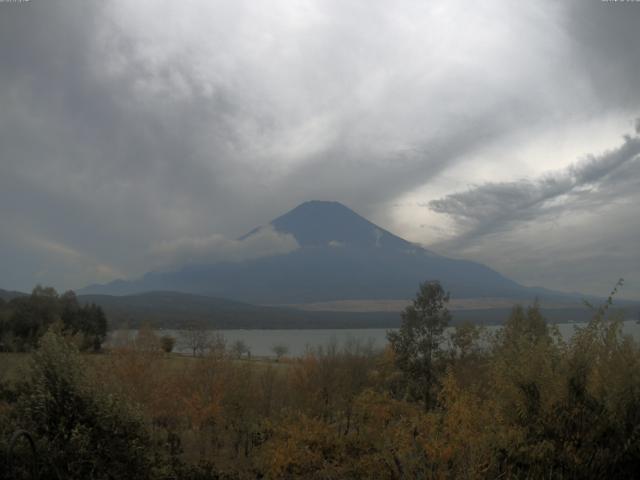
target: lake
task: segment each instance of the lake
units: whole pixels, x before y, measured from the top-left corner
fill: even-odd
[[[260,329],[242,330],[220,330],[215,332],[223,335],[229,346],[240,339],[247,345],[252,355],[263,357],[275,356],[272,349],[275,345],[282,345],[287,347],[289,356],[302,356],[308,348],[314,348],[335,343],[340,347],[349,342],[356,341],[365,344],[371,344],[374,348],[383,349],[387,342],[386,337],[387,331],[394,329],[374,329],[280,329],[264,330]],[[175,351],[179,353],[191,353],[181,331],[175,330],[157,330],[157,335],[170,335],[177,339]],[[640,325],[634,320],[628,320],[623,323],[623,332],[632,335],[636,340],[640,340]],[[106,346],[113,345],[116,338],[134,338],[136,330],[117,330],[110,333]],[[586,324],[566,323],[557,324],[563,337],[567,340],[573,335],[575,328]],[[496,331],[501,326],[487,326],[487,330]]]

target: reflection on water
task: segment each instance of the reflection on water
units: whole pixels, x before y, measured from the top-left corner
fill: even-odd
[[[371,344],[374,348],[381,349],[387,344],[386,334],[389,329],[377,329],[315,329],[293,330],[223,330],[216,332],[223,335],[228,346],[238,341],[243,341],[249,349],[252,356],[274,356],[273,347],[277,345],[285,346],[288,350],[288,356],[302,356],[308,348],[314,348],[336,343],[339,347],[355,341],[361,344]],[[191,353],[191,349],[180,330],[159,330],[157,335],[169,335],[175,337],[177,341],[174,351],[181,353]],[[106,345],[116,343],[116,339],[135,338],[136,330],[118,330],[111,332]],[[623,332],[631,335],[640,341],[640,326],[634,319],[623,322]],[[586,324],[565,323],[556,325],[565,340],[570,339],[576,328]],[[486,327],[489,332],[494,332],[502,327],[496,326]]]

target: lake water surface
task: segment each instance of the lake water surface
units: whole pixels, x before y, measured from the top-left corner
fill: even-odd
[[[373,329],[305,329],[301,330],[289,329],[279,329],[265,330],[258,329],[246,330],[220,330],[215,333],[221,334],[229,346],[239,340],[243,341],[248,347],[253,356],[275,356],[272,350],[275,345],[282,345],[287,347],[289,356],[302,356],[308,348],[315,348],[335,343],[340,347],[350,342],[356,341],[362,344],[371,344],[373,348],[382,349],[387,343],[386,335],[388,331],[394,329]],[[170,335],[177,339],[175,351],[181,353],[190,353],[189,347],[183,336],[182,332],[177,330],[158,330],[158,335]],[[634,319],[623,322],[623,332],[632,335],[636,340],[640,340],[640,326]],[[576,328],[586,324],[566,323],[556,324],[565,340],[570,339]],[[117,330],[110,334],[107,345],[114,343],[116,338],[134,338],[136,330],[121,331]],[[500,326],[487,326],[487,330],[491,332],[501,328]]]

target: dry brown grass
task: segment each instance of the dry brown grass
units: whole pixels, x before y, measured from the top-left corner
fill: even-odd
[[[10,353],[4,352],[0,354],[0,383],[7,383],[12,384],[18,381],[24,376],[24,372],[29,368],[29,360],[32,354],[26,353]]]

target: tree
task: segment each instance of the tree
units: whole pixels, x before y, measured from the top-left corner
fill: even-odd
[[[456,357],[461,360],[465,359],[473,355],[479,348],[479,341],[483,332],[483,328],[467,321],[455,327],[455,328],[450,337],[451,349],[452,356]]]
[[[107,328],[107,320],[103,310],[96,304],[80,305],[74,291],[69,291],[59,296],[54,288],[37,285],[30,296],[18,297],[10,301],[4,329],[6,333],[15,338],[15,348],[19,350],[27,350],[35,347],[39,339],[47,330],[50,326],[59,321],[62,323],[64,332],[74,336],[78,339],[79,347],[83,350],[92,349],[97,352],[106,338]]]
[[[6,344],[6,337],[11,335],[8,323],[9,315],[10,314],[7,303],[0,296],[0,351],[10,348]]]
[[[445,292],[438,281],[422,283],[413,302],[402,313],[402,325],[398,331],[388,333],[387,337],[395,354],[395,363],[404,376],[410,393],[423,401],[426,410],[432,407],[435,396],[433,391],[437,381],[436,374],[436,361],[441,352],[440,346],[443,341],[443,334],[450,321],[451,316],[445,305],[449,300],[449,294]]]
[[[16,338],[16,346],[18,350],[29,350],[36,347],[39,339],[47,330],[51,325],[60,319],[60,304],[58,294],[53,288],[37,285],[33,290],[31,296],[20,297],[14,298],[10,303],[12,312],[8,322],[8,328]]]
[[[80,345],[81,350],[88,350],[99,351],[103,342],[106,338],[107,330],[107,320],[102,308],[93,303],[81,306],[75,293],[71,290],[66,292],[59,297],[59,301],[60,317],[63,323],[65,330],[73,335],[78,335],[81,339]]]
[[[175,346],[176,340],[173,336],[165,335],[160,338],[160,345],[162,350],[166,353],[171,353],[173,350]]]
[[[271,348],[272,352],[276,355],[276,361],[279,361],[281,357],[288,354],[289,350],[287,346],[283,344],[276,344]]]
[[[83,333],[85,337],[85,342],[83,349],[91,348],[95,351],[99,351],[103,342],[105,341],[107,334],[107,321],[105,313],[101,307],[93,303],[81,307],[80,312],[81,318],[79,331]]]
[[[250,355],[250,350],[246,343],[242,340],[239,339],[234,342],[231,348],[231,349],[235,356],[239,359],[240,359],[246,352],[249,357]]]
[[[38,451],[41,456],[41,478],[89,479],[104,480],[113,478],[148,479],[152,473],[152,460],[149,437],[142,420],[133,406],[120,397],[106,393],[99,388],[100,382],[95,380],[95,373],[79,354],[75,346],[58,333],[51,330],[41,338],[39,350],[35,353],[32,367],[26,378],[16,405],[16,414],[21,425],[33,433],[39,442]]]
[[[225,357],[227,348],[227,343],[224,335],[218,332],[216,332],[211,335],[211,338],[209,344],[209,354],[214,357],[218,359]]]
[[[139,329],[136,336],[135,343],[136,350],[146,353],[151,353],[151,354],[159,352],[161,346],[160,339],[149,323],[144,323]]]
[[[202,323],[193,323],[186,328],[182,333],[182,336],[186,345],[192,352],[194,357],[197,355],[203,355],[210,346],[211,342],[211,331],[207,329],[206,325]]]

